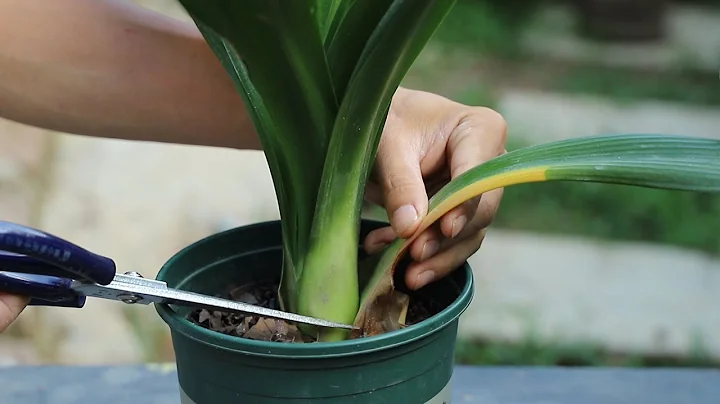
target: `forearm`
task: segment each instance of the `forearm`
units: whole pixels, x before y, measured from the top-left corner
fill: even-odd
[[[241,97],[234,88],[230,79],[194,25],[178,21],[123,0],[0,0],[0,116],[23,123],[64,132],[103,137],[239,148],[260,149],[260,144]]]

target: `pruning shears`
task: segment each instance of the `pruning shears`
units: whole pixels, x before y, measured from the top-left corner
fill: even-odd
[[[0,292],[31,297],[29,305],[83,308],[87,296],[118,301],[128,304],[171,304],[189,307],[261,316],[332,328],[354,329],[353,326],[230,300],[168,287],[165,282],[146,278],[136,272],[116,273],[116,264],[112,259],[93,253],[66,240],[32,228],[0,220]]]

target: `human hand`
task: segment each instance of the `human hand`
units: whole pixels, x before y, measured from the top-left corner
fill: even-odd
[[[375,230],[366,237],[364,247],[368,253],[375,253],[397,237],[406,238],[414,234],[428,210],[428,199],[451,179],[480,164],[505,152],[506,124],[501,115],[488,108],[467,106],[431,93],[400,88],[394,97],[380,142],[373,174],[367,185],[366,199],[385,207],[392,226]],[[411,289],[415,290],[445,276],[479,249],[484,238],[486,227],[492,222],[504,190],[496,189],[464,203],[447,213],[434,225],[424,231],[411,245],[409,251],[413,261],[408,268],[405,283]]]
[[[15,320],[26,306],[29,301],[27,298],[14,295],[7,294],[0,292],[0,333],[7,329],[11,323]]]

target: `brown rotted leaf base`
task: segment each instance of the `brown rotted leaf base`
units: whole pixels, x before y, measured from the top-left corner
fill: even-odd
[[[281,320],[256,316],[210,311],[204,309],[191,312],[189,319],[202,327],[229,335],[254,340],[291,343],[306,343],[317,342],[314,337],[301,334],[296,324]],[[373,313],[367,323],[372,326],[357,335],[351,335],[351,339],[375,335],[394,330],[423,321],[433,314],[432,304],[421,298],[413,298],[399,291],[395,291],[390,295],[381,297],[377,304],[373,305]],[[221,297],[274,309],[279,309],[277,292],[279,284],[273,283],[252,284],[234,288],[226,295]]]
[[[351,339],[359,338],[383,334],[387,332],[394,331],[407,326],[407,317],[410,301],[410,296],[394,289],[392,292],[384,295],[378,296],[366,311],[363,320],[363,325],[360,330],[353,330],[351,333]]]

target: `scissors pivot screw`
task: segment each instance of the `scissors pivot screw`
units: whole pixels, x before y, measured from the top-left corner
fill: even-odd
[[[136,303],[142,299],[142,297],[132,294],[122,294],[117,296],[119,300],[127,304],[132,304]]]
[[[139,273],[135,271],[129,271],[124,273],[125,275],[139,278],[143,278],[143,276]]]

